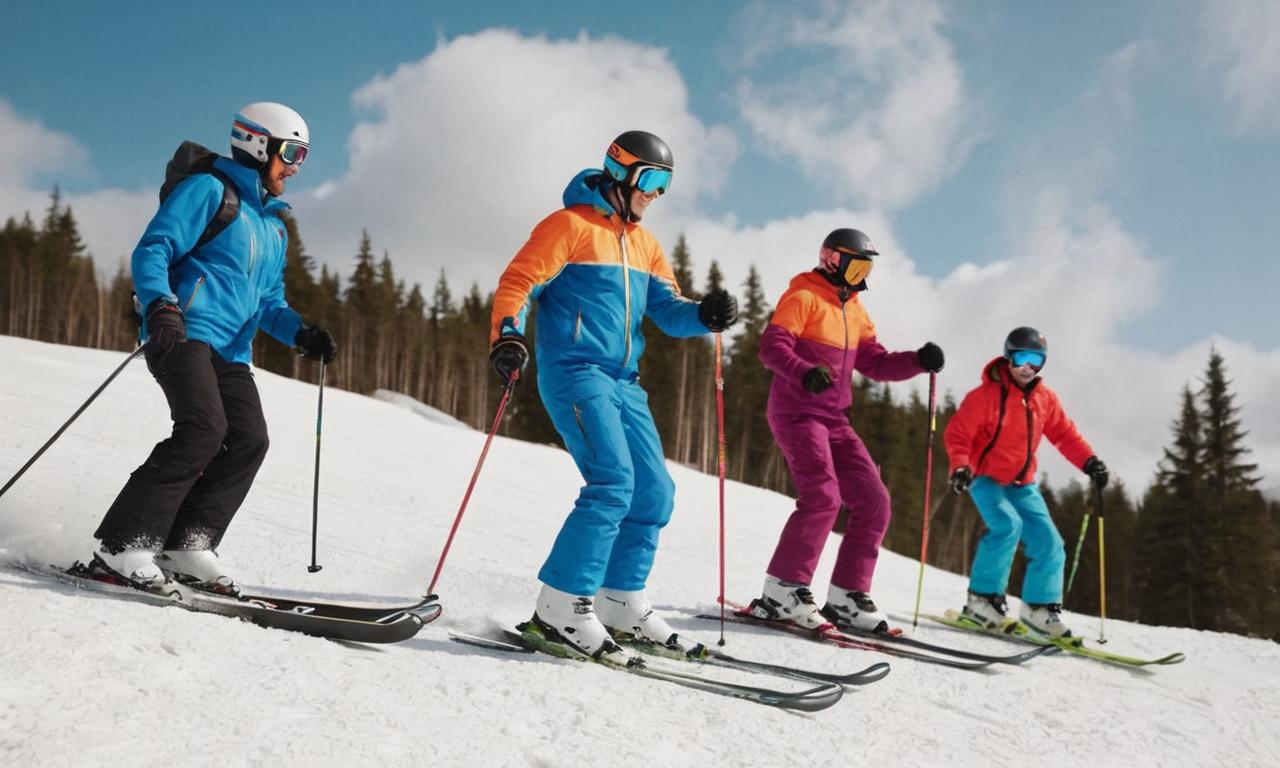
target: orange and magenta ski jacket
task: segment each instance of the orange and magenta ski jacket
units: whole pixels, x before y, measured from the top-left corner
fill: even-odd
[[[531,302],[537,301],[536,348],[540,377],[552,369],[590,363],[621,379],[635,375],[644,344],[641,324],[646,315],[670,336],[691,337],[710,332],[698,317],[698,304],[682,296],[659,243],[651,233],[634,223],[624,223],[602,196],[599,186],[601,170],[579,172],[564,191],[564,208],[549,215],[535,227],[529,238],[504,271],[495,294],[490,343],[505,335],[525,335]]]
[[[877,341],[875,328],[856,292],[838,288],[815,270],[796,275],[778,301],[776,309],[759,343],[759,358],[773,374],[768,404],[768,412],[775,415],[830,415],[849,408],[852,402],[852,375],[854,370],[876,381],[902,381],[923,372],[914,351],[889,352]],[[817,395],[803,388],[805,373],[818,366],[826,366],[833,380],[833,386]]]
[[[1057,395],[1038,378],[1034,378],[1025,392],[1012,379],[1007,360],[1000,356],[984,366],[981,384],[967,394],[944,432],[944,442],[952,472],[964,466],[970,467],[975,476],[987,476],[1004,485],[1035,483],[1036,453],[1042,436],[1048,438],[1070,463],[1079,468],[1093,455],[1093,451],[1063,410]]]

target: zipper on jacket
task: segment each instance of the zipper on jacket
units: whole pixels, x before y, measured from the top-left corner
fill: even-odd
[[[582,320],[582,311],[578,310],[573,339],[575,344],[579,342]]]
[[[1015,484],[1026,484],[1023,478],[1029,468],[1033,458],[1033,442],[1032,438],[1033,434],[1033,414],[1029,404],[1030,395],[1024,392],[1022,399],[1023,404],[1026,411],[1027,451],[1027,457],[1023,466],[1019,472],[1015,477]]]
[[[849,342],[849,333],[847,323],[846,301],[841,301],[842,324],[844,329],[844,346],[840,370],[839,386],[851,386],[851,376],[846,376],[846,367],[848,358]]]
[[[576,401],[572,406],[574,413],[576,422],[582,435],[585,445],[591,453],[592,457],[596,459],[596,453],[591,441],[587,433],[581,411]]]
[[[250,225],[250,255],[247,274],[248,276],[252,276],[252,272],[256,257],[257,246],[256,231],[256,227]]]
[[[202,275],[197,279],[192,292],[183,310],[184,314],[189,310],[204,283],[206,278]]]
[[[629,274],[629,262],[625,231],[625,222],[622,222],[622,229],[619,233],[619,242],[620,246],[624,287],[624,305],[625,313],[624,336],[624,353],[623,366],[625,367],[629,362],[631,351],[631,296]]]

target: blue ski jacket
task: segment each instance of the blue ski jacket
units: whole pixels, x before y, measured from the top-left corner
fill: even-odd
[[[140,306],[144,308],[158,298],[167,298],[183,309],[188,339],[203,341],[229,362],[250,364],[252,341],[259,327],[290,347],[303,321],[285,300],[283,280],[287,242],[286,229],[278,214],[289,206],[266,195],[257,172],[222,156],[215,161],[215,167],[235,183],[241,202],[238,217],[216,237],[197,250],[191,251],[222,204],[223,182],[210,173],[194,174],[178,184],[157,210],[133,252],[131,262],[133,282]]]
[[[660,245],[648,231],[634,223],[624,223],[600,192],[601,170],[583,170],[571,180],[563,194],[564,207],[540,221],[502,275],[495,296],[491,330],[491,343],[506,335],[525,334],[530,303],[538,301],[536,344],[540,378],[545,370],[568,368],[585,363],[595,365],[620,380],[635,375],[644,344],[641,327],[644,317],[650,317],[668,336],[689,337],[710,333],[698,318],[698,304],[682,296]]]

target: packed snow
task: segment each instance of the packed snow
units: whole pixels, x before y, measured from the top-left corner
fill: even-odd
[[[129,474],[170,427],[162,395],[140,361],[133,363],[0,501],[0,764],[7,765],[664,765],[1280,765],[1280,646],[1233,635],[1105,621],[1108,649],[1147,657],[1185,651],[1184,664],[1137,672],[1062,654],[983,672],[958,671],[861,651],[834,648],[763,629],[728,624],[725,650],[737,656],[845,673],[888,659],[893,671],[884,681],[849,691],[835,707],[813,715],[799,715],[570,661],[515,657],[452,643],[448,629],[481,634],[528,617],[538,585],[534,576],[582,482],[568,456],[557,448],[496,438],[438,585],[445,613],[413,639],[389,647],[342,644],[173,608],[159,608],[88,593],[24,572],[15,564],[67,563],[90,554],[97,522]],[[427,412],[342,391],[325,392],[317,574],[309,573],[316,387],[259,371],[257,375],[273,444],[256,484],[221,547],[221,557],[246,587],[335,600],[398,603],[423,594],[486,437]],[[0,480],[7,480],[125,356],[0,336]],[[718,484],[716,478],[671,464],[677,487],[675,516],[664,533],[648,593],[677,630],[709,644],[719,639],[719,625],[693,616],[718,609]],[[786,496],[730,482],[727,489],[727,594],[738,601],[753,597],[791,502]],[[909,616],[914,603],[918,562],[886,551],[879,566],[874,596],[891,614]],[[960,606],[965,578],[929,568],[922,603],[928,611]],[[921,624],[915,637],[982,650],[1016,652],[1018,645]],[[1078,634],[1097,637],[1097,617],[1066,615]],[[815,585],[822,596],[835,549],[830,543]],[[759,684],[795,689],[794,681],[738,675]]]

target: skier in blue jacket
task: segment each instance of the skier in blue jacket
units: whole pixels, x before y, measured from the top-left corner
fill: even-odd
[[[165,394],[174,423],[171,436],[157,444],[145,462],[131,476],[94,533],[101,543],[94,555],[94,565],[142,587],[162,583],[166,577],[227,593],[239,592],[232,578],[222,570],[215,550],[248,491],[268,449],[268,438],[262,407],[250,367],[253,339],[259,328],[308,357],[331,361],[337,352],[333,336],[323,328],[306,324],[285,300],[283,279],[288,239],[279,214],[289,207],[278,198],[309,152],[309,131],[301,116],[285,105],[262,101],[245,106],[235,117],[231,135],[232,158],[218,157],[210,170],[185,177],[164,199],[131,256],[132,278],[142,314],[146,364]],[[240,202],[237,215],[211,240],[200,242],[227,199],[223,185],[232,184]]]

